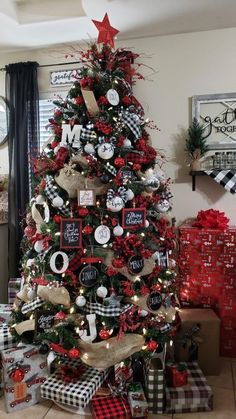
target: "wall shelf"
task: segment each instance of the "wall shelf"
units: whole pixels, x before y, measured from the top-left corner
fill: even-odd
[[[198,171],[190,171],[190,175],[192,176],[192,191],[195,191],[196,185],[196,176],[207,176],[207,174],[202,170]]]

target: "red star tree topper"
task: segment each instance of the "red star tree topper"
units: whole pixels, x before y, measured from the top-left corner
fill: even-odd
[[[113,28],[110,24],[110,22],[107,13],[106,13],[104,17],[102,22],[96,20],[92,20],[99,32],[97,43],[103,43],[108,44],[112,47],[110,48],[114,48],[114,40],[113,38],[120,32],[115,28]]]

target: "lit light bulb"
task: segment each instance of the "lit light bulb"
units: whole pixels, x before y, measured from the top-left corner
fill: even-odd
[[[147,329],[145,328],[143,328],[143,334],[145,335],[147,333]]]
[[[72,306],[69,311],[71,315],[72,314],[76,311],[75,310],[74,306]]]

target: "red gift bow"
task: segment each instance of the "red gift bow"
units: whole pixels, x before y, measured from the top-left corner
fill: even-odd
[[[197,218],[196,220],[193,224],[194,227],[205,228],[209,228],[220,229],[225,230],[228,226],[229,220],[230,219],[226,217],[224,212],[221,212],[217,210],[211,209],[204,211],[202,210],[198,212]]]

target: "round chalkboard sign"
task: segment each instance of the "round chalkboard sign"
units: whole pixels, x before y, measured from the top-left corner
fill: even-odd
[[[130,257],[128,261],[128,269],[131,274],[136,274],[140,273],[143,269],[144,265],[144,260],[141,256],[135,255],[131,257]]]
[[[162,298],[161,293],[153,291],[155,292],[151,292],[147,299],[147,305],[149,309],[154,311],[159,309],[161,307],[162,303]]]
[[[99,272],[97,268],[91,265],[86,265],[81,271],[79,275],[79,280],[82,286],[83,285],[85,287],[91,287],[95,285],[98,279]]]

